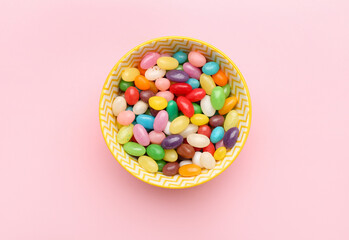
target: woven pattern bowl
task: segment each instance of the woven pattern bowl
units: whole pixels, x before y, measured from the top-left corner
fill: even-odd
[[[163,37],[150,40],[139,45],[127,53],[118,61],[110,72],[104,84],[100,99],[99,114],[100,126],[105,140],[108,147],[115,158],[129,173],[141,180],[152,185],[167,188],[186,188],[198,185],[206,182],[217,176],[230,166],[237,157],[245,143],[250,129],[251,119],[251,102],[247,86],[242,75],[234,63],[222,52],[213,46],[202,41],[186,37],[172,36],[170,37]],[[134,67],[138,65],[142,57],[147,52],[154,51],[173,54],[179,50],[187,51],[196,50],[202,53],[208,60],[217,62],[228,77],[231,88],[231,93],[238,98],[238,103],[235,109],[239,114],[240,120],[238,126],[240,133],[237,142],[233,148],[227,152],[226,157],[222,160],[217,162],[216,167],[211,170],[203,170],[201,174],[194,177],[166,176],[161,173],[148,173],[140,167],[136,159],[130,156],[124,151],[122,146],[117,143],[116,139],[118,131],[116,124],[116,117],[113,116],[111,107],[113,100],[119,95],[119,83],[122,71],[127,67]]]

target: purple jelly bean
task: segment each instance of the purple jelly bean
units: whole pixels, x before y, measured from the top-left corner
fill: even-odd
[[[236,127],[234,127],[230,129],[224,134],[223,140],[224,146],[228,149],[232,148],[235,144],[238,138],[239,134],[239,129]]]
[[[171,70],[166,73],[166,78],[172,81],[177,82],[185,82],[189,79],[189,75],[185,72],[181,70]]]
[[[201,72],[200,68],[194,66],[188,62],[187,62],[183,64],[183,69],[189,76],[191,78],[199,79],[201,74],[202,74],[202,70]]]
[[[170,135],[165,138],[162,142],[161,144],[162,148],[167,149],[172,149],[176,148],[181,145],[183,141],[183,137],[182,136],[178,134],[173,134],[175,135]]]

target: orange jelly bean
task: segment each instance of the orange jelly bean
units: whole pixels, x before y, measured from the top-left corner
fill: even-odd
[[[141,75],[145,75],[145,73],[147,69],[142,69],[139,64],[138,67],[137,67],[140,72]]]
[[[199,165],[192,164],[188,164],[186,165],[185,165],[179,168],[179,174],[184,177],[188,177],[195,176],[199,175],[201,172],[201,167],[197,166]]]
[[[236,96],[234,96],[226,98],[225,102],[222,108],[218,111],[220,115],[224,115],[231,111],[235,106],[237,104],[238,100]]]
[[[217,85],[222,86],[226,85],[228,83],[228,79],[224,72],[221,70],[219,70],[216,74],[212,75],[212,77],[214,81]]]
[[[157,93],[158,91],[157,87],[156,86],[154,81],[149,81],[150,85],[150,89],[153,93]]]
[[[135,79],[135,86],[141,90],[148,90],[150,87],[150,81],[147,79],[142,75],[138,75]]]

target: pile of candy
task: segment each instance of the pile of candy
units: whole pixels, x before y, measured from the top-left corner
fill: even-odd
[[[201,173],[202,168],[213,169],[218,161],[224,158],[228,149],[232,148],[235,144],[239,135],[238,122],[238,113],[233,109],[239,100],[234,96],[230,96],[230,87],[227,77],[217,62],[207,62],[205,56],[196,51],[192,51],[187,54],[181,50],[172,55],[149,52],[142,59],[137,68],[131,67],[123,70],[119,86],[122,93],[113,101],[112,108],[113,113],[117,118],[117,124],[119,131],[117,137],[117,142],[122,145],[127,154],[138,157],[138,164],[148,172],[161,172],[165,175],[172,176],[179,174],[186,177],[195,176]]]

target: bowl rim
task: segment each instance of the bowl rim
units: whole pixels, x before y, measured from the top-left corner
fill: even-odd
[[[163,37],[159,37],[148,40],[138,45],[130,50],[120,58],[110,71],[103,85],[101,94],[99,102],[99,121],[102,134],[108,148],[114,157],[117,162],[128,172],[133,176],[142,181],[146,183],[154,186],[163,188],[168,189],[181,189],[194,187],[200,185],[209,181],[215,178],[225,171],[236,159],[238,157],[246,142],[250,132],[252,116],[252,110],[251,97],[245,80],[242,74],[239,69],[233,61],[225,54],[220,50],[212,45],[208,43],[194,38],[182,36],[165,36]],[[241,80],[244,86],[248,100],[249,106],[249,116],[248,127],[246,132],[246,136],[245,140],[241,144],[241,148],[238,150],[236,155],[229,164],[225,167],[220,172],[213,176],[201,182],[197,183],[187,186],[168,186],[158,185],[141,178],[137,175],[136,175],[131,172],[119,162],[117,156],[115,156],[107,141],[106,136],[104,135],[101,116],[101,104],[104,97],[104,89],[108,83],[108,80],[112,74],[121,62],[129,55],[133,52],[142,47],[155,41],[167,40],[168,39],[182,39],[196,42],[207,46],[217,52],[221,54],[234,67],[240,76],[240,80]]]

